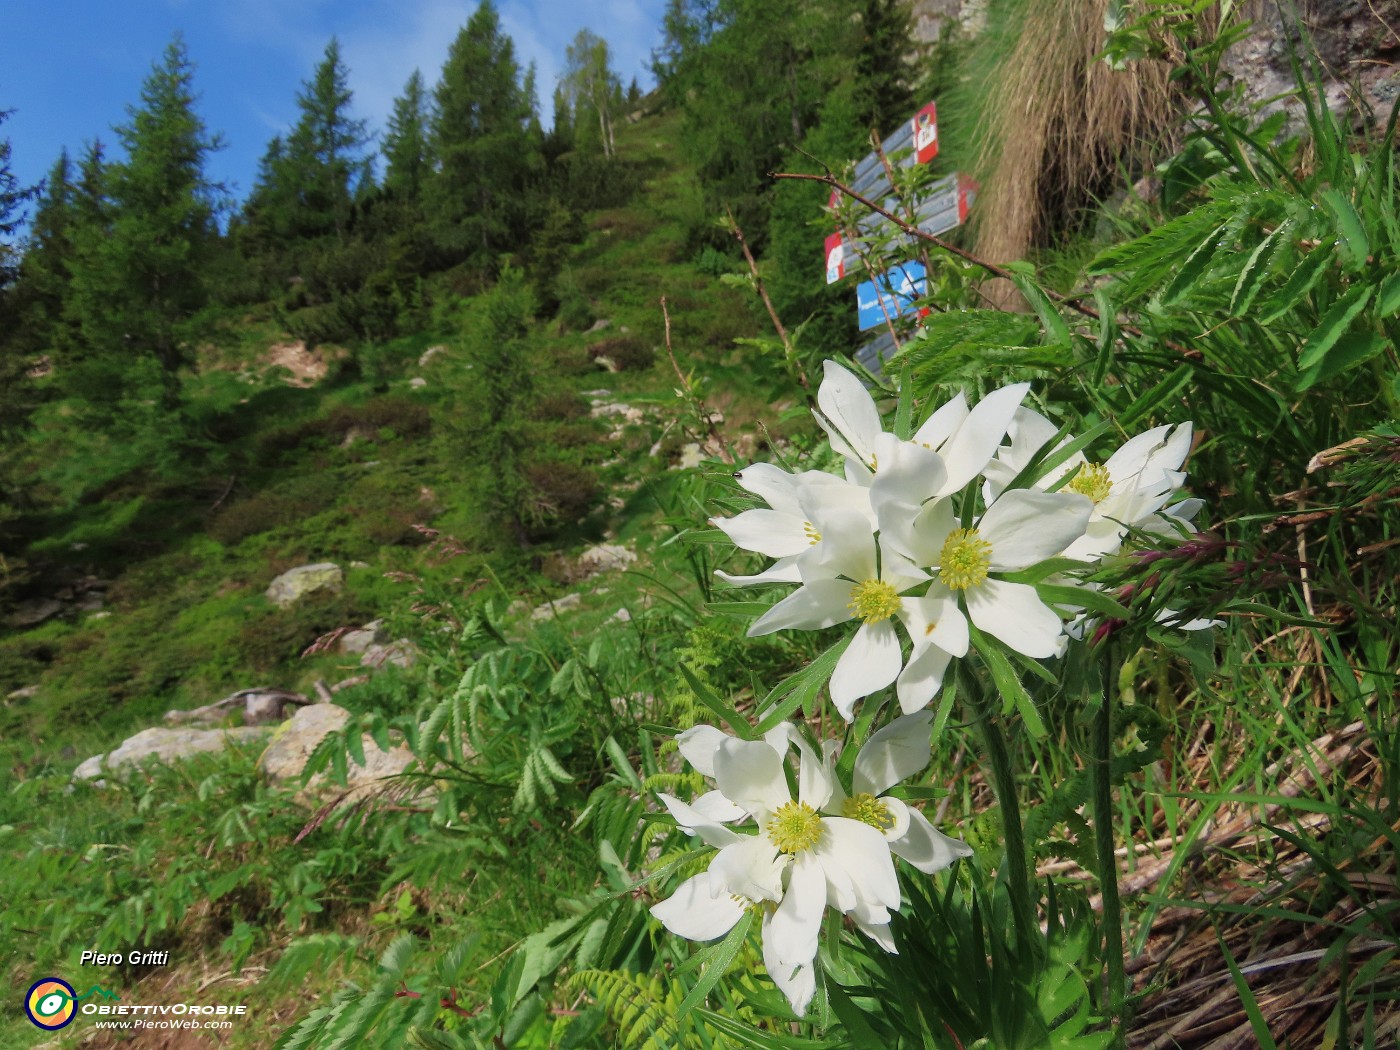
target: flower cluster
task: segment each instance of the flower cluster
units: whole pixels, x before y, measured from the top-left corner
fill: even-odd
[[[659,797],[680,826],[718,849],[707,870],[685,881],[671,897],[651,909],[670,932],[698,941],[724,936],[750,907],[760,912],[764,961],[770,976],[801,1015],[815,991],[813,967],[823,915],[828,906],[851,917],[857,927],[887,951],[896,951],[887,924],[901,900],[892,858],[898,855],[925,873],[934,873],[971,852],[965,844],[939,833],[918,810],[885,793],[899,781],[918,773],[930,761],[930,713],[901,717],[871,736],[855,758],[850,794],[834,774],[835,746],[827,743],[819,756],[794,725],[784,725],[763,740],[740,740],[709,726],[698,726],[677,737],[683,756],[700,772],[714,779],[717,788],[688,804],[664,793]],[[800,755],[797,796],[789,789],[785,765],[794,746]]]
[[[969,651],[969,625],[1029,658],[1043,659],[1063,654],[1069,610],[1046,603],[1034,585],[1007,578],[1055,557],[1090,564],[1118,551],[1129,530],[1164,531],[1189,522],[1200,501],[1166,505],[1184,477],[1180,470],[1191,442],[1191,426],[1159,427],[1131,439],[1103,463],[1092,463],[1076,452],[1048,471],[1026,471],[1033,462],[1054,462],[1055,440],[1070,444],[1045,417],[1022,405],[1030,384],[1001,387],[971,408],[961,395],[939,407],[907,441],[884,430],[871,395],[852,373],[830,361],[818,394],[817,420],[844,461],[844,479],[815,470],[793,475],[763,464],[742,470],[738,482],[770,505],[713,521],[736,545],[777,559],[766,571],[746,578],[720,574],[734,584],[793,583],[800,585],[753,623],[750,637],[785,629],[819,629],[855,619],[860,624],[831,677],[830,697],[848,722],[857,701],[893,683],[904,713],[920,710],[936,695],[949,663]],[[907,656],[896,622],[908,638]]]
[[[1024,404],[1030,384],[1006,385],[971,405],[960,395],[938,408],[906,440],[884,429],[874,400],[854,374],[829,361],[817,398],[817,420],[844,466],[842,475],[756,464],[736,475],[740,485],[768,505],[713,521],[739,547],[774,559],[755,576],[718,575],[735,585],[788,584],[795,588],[754,620],[750,637],[788,629],[815,630],[855,621],[855,629],[827,684],[832,704],[849,724],[857,702],[892,685],[902,714],[870,736],[854,759],[848,790],[836,774],[836,743],[811,744],[799,726],[784,725],[761,740],[738,739],[707,725],[688,730],[677,738],[683,756],[716,787],[690,803],[659,796],[678,825],[717,849],[708,867],[651,910],[670,931],[698,941],[724,936],[750,908],[760,915],[765,966],[800,1015],[815,992],[814,962],[824,912],[832,907],[888,952],[896,950],[888,922],[901,902],[894,857],[930,874],[971,853],[889,790],[928,765],[933,718],[925,709],[938,692],[951,663],[978,647],[1002,646],[1035,661],[1062,656],[1070,639],[1085,636],[1084,609],[1121,607],[1080,578],[1121,548],[1129,534],[1183,532],[1200,505],[1193,499],[1167,506],[1184,478],[1181,468],[1191,445],[1191,426],[1159,427],[1132,438],[1102,463],[1085,459],[1073,438]],[[798,755],[795,797],[786,765]]]

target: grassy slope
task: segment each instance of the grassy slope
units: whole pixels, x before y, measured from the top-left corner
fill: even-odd
[[[356,378],[334,377],[306,391],[283,386],[273,376],[249,392],[229,378],[277,335],[265,322],[246,317],[210,355],[191,395],[247,400],[226,422],[248,454],[238,475],[154,492],[137,474],[104,498],[45,524],[44,551],[61,564],[110,579],[108,617],[82,616],[3,636],[5,690],[37,683],[38,696],[6,705],[0,759],[17,785],[0,812],[0,846],[6,866],[29,871],[0,927],[0,966],[14,985],[51,971],[111,981],[144,1001],[171,1001],[219,972],[252,967],[218,986],[232,998],[253,1004],[256,1021],[238,1026],[232,1046],[263,1046],[310,993],[269,992],[255,983],[299,925],[243,919],[257,908],[189,899],[199,882],[177,859],[191,849],[275,902],[292,891],[259,882],[258,870],[296,871],[305,853],[288,844],[306,815],[258,785],[250,754],[201,761],[122,791],[64,793],[68,773],[77,761],[153,723],[169,708],[195,706],[259,682],[308,692],[316,678],[336,681],[358,672],[352,656],[295,657],[321,631],[388,614],[401,632],[413,633],[412,591],[489,577],[503,604],[520,595],[531,605],[565,590],[556,570],[581,543],[610,534],[645,548],[657,533],[654,477],[665,474],[667,456],[702,436],[684,410],[664,347],[661,295],[669,302],[674,350],[683,367],[728,393],[717,400],[736,435],[765,405],[731,340],[757,332],[748,302],[687,262],[683,225],[696,206],[692,184],[674,154],[678,117],[668,114],[619,129],[619,156],[645,173],[645,187],[629,205],[586,216],[586,237],[572,252],[567,275],[609,327],[591,336],[544,324],[530,339],[548,392],[577,397],[606,388],[607,398],[644,408],[648,419],[609,443],[604,425],[581,422],[611,497],[596,514],[528,558],[492,548],[483,534],[453,441],[456,394],[474,379],[458,351],[450,318],[471,310],[469,300],[439,312],[446,324],[386,347],[387,391]],[[324,991],[366,961],[415,912],[391,886],[378,900],[383,868],[378,855],[336,887],[350,895],[301,928],[363,937],[358,964],[323,970],[313,983]],[[169,969],[103,971],[74,965],[123,899],[174,902],[152,946],[175,946]],[[433,901],[443,912],[485,907],[501,948],[540,924],[539,902],[591,877],[592,858],[541,854],[539,872],[554,871],[537,893],[497,884],[488,894]],[[275,572],[309,560],[354,561],[342,596],[284,614],[261,595]],[[625,577],[592,585],[575,630],[585,632],[620,607],[651,605],[642,588],[665,594],[687,586],[641,552],[648,579]],[[660,352],[650,369],[611,375],[587,364],[586,347],[625,330]],[[422,689],[422,674],[391,672],[336,697],[356,712]],[[410,523],[426,523],[461,540],[469,552],[443,568],[416,541]],[[0,1013],[0,1048],[26,1046],[34,1031],[9,1003]],[[267,823],[242,841],[219,823],[241,802]],[[420,370],[416,358],[432,344],[449,348]],[[391,571],[414,573],[418,583],[385,579]],[[407,381],[420,373],[430,384],[415,391]],[[146,880],[166,873],[163,894]]]

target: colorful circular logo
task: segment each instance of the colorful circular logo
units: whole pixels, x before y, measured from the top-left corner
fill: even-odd
[[[25,1011],[29,1020],[38,1027],[45,1030],[58,1030],[71,1023],[76,1015],[76,993],[72,986],[62,979],[51,977],[34,982],[25,997]]]

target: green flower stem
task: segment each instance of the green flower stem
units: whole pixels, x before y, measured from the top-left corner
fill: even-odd
[[[1104,952],[1107,971],[1110,1012],[1115,1023],[1121,1016],[1126,996],[1126,981],[1121,903],[1118,886],[1118,874],[1113,831],[1112,775],[1113,707],[1117,695],[1118,653],[1114,643],[1108,642],[1104,663],[1104,686],[1099,709],[1094,721],[1092,768],[1092,799],[1098,873],[1102,903],[1102,923],[1104,935]]]
[[[1030,873],[1019,806],[1017,786],[1008,744],[1000,720],[971,674],[962,676],[963,690],[976,714],[992,768],[993,785],[1001,813],[1006,852],[1005,873],[1011,904],[1018,950],[1024,959],[1033,958],[1037,951],[1036,911],[1031,896]]]

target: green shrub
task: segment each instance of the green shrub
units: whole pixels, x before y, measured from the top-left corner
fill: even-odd
[[[301,477],[233,503],[219,512],[208,526],[208,534],[227,547],[234,546],[246,538],[276,528],[296,525],[335,504],[341,492],[342,485],[332,474],[320,473]]]
[[[531,539],[543,539],[560,526],[580,522],[598,502],[599,488],[597,477],[587,467],[557,459],[533,461],[525,466],[524,473],[528,489],[529,519]]]
[[[550,422],[575,420],[588,414],[588,407],[581,398],[570,392],[561,391],[545,394],[537,399],[530,408],[528,414],[531,421]]]

